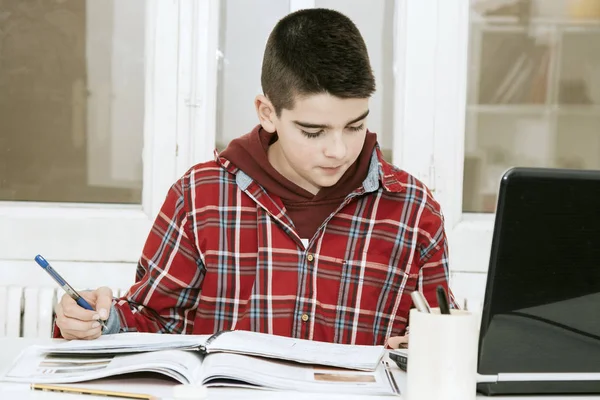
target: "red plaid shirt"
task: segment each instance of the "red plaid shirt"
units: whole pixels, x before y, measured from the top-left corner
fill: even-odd
[[[410,292],[419,287],[432,306],[437,304],[434,288],[440,284],[448,289],[448,266],[447,243],[439,206],[425,186],[409,174],[385,162],[376,148],[368,175],[362,186],[350,194],[333,214],[326,219],[306,246],[296,232],[280,199],[270,194],[227,160],[217,157],[214,161],[196,165],[172,186],[150,232],[137,269],[136,282],[125,297],[113,305],[120,320],[121,331],[140,331],[195,334],[209,334],[220,330],[241,329],[330,342],[361,344],[385,344],[388,338],[404,333],[411,304]]]

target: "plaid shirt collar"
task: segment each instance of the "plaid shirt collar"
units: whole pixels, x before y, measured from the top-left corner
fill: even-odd
[[[384,160],[378,145],[377,145],[374,150],[372,155],[368,172],[366,177],[361,186],[348,196],[352,196],[373,192],[381,186],[388,192],[398,193],[405,190],[404,186],[399,182],[395,174],[395,168],[390,164]],[[236,176],[236,182],[241,190],[253,193],[258,190],[264,191],[253,179],[234,165],[228,160],[220,156],[216,148],[214,154],[214,158],[217,164],[232,174]]]
[[[272,197],[266,190],[243,171],[238,168],[228,160],[219,156],[216,149],[214,153],[216,163],[227,171],[235,176],[238,187],[243,191],[271,215],[282,223],[285,230],[300,245],[302,241],[293,227],[293,223],[285,209],[283,202],[279,197]],[[399,182],[394,173],[394,167],[383,159],[379,146],[377,145],[374,150],[372,155],[368,172],[366,177],[363,181],[362,186],[356,189],[345,198],[336,211],[325,220],[322,225],[325,225],[335,214],[349,203],[355,197],[378,190],[380,187],[389,192],[393,192],[397,193],[405,190],[404,186]]]

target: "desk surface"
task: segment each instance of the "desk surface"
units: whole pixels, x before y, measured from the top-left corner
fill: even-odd
[[[366,396],[354,397],[346,395],[317,395],[311,393],[287,392],[286,393],[247,389],[210,388],[209,393],[209,399],[279,399],[284,398],[287,400],[330,399],[363,399],[402,398],[400,397],[370,397]],[[31,391],[29,385],[0,382],[0,398],[17,398],[21,400],[51,400],[62,399],[77,400],[106,399],[106,397],[100,397],[85,395],[70,395],[55,393]],[[137,380],[125,382],[110,382],[110,389],[130,392],[147,393],[159,396],[164,400],[169,400],[172,387],[172,384],[162,382]],[[50,340],[30,339],[17,338],[17,339],[0,338],[0,373],[4,372],[12,363],[22,349],[29,345],[46,343]],[[593,399],[600,400],[600,396],[532,396],[488,397],[478,394],[477,399],[502,400],[538,400],[542,399],[555,400],[572,400]],[[405,374],[398,369],[397,371],[399,383],[402,391],[405,384]],[[85,387],[94,387],[94,384],[90,383]]]

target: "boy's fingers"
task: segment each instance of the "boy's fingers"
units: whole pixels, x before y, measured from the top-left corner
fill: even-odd
[[[77,304],[69,295],[65,294],[61,299],[59,304],[62,312],[66,317],[75,319],[83,321],[91,321],[97,318],[98,312],[91,310],[87,310]]]
[[[101,329],[100,324],[96,321],[83,321],[69,317],[64,313],[62,305],[58,303],[55,309],[56,317],[55,321],[61,332],[62,336],[66,339],[92,339],[101,335]]]
[[[407,344],[409,339],[408,335],[404,335],[406,336],[400,336],[390,337],[388,340],[388,346],[393,349],[395,349],[403,347]]]
[[[55,308],[56,318],[56,323],[65,339],[94,339],[98,337],[102,334],[102,329],[98,319],[107,319],[112,301],[112,291],[108,288],[104,287],[93,291],[83,291],[79,293],[96,310],[88,310],[80,306],[67,294],[63,295],[60,301]]]
[[[100,316],[101,319],[105,320],[108,318],[113,298],[113,294],[111,289],[107,287],[100,287],[95,291],[96,297],[96,310]]]
[[[99,322],[95,321],[82,321],[71,318],[57,316],[56,322],[58,326],[63,330],[70,331],[68,332],[74,333],[76,332],[82,335],[87,336],[97,331],[101,331]]]
[[[96,296],[95,291],[79,291],[78,293],[93,307],[95,306],[96,300]]]

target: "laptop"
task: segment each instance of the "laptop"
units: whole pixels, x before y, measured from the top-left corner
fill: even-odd
[[[486,395],[507,394],[582,394],[600,393],[600,171],[588,171],[534,168],[513,168],[504,174],[500,185],[480,333],[478,355],[478,391]]]

